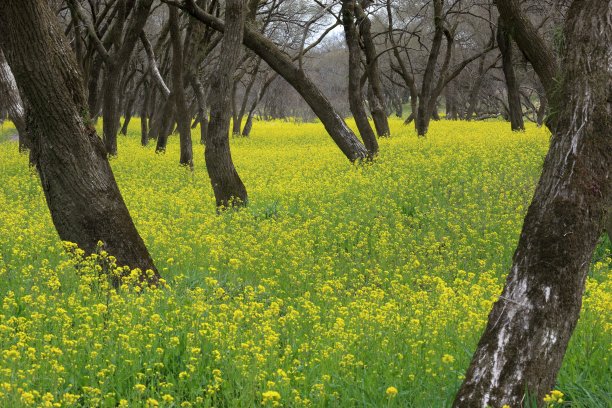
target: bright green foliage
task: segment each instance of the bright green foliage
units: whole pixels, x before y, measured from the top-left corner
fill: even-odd
[[[178,166],[178,137],[171,138],[166,155],[155,155],[154,146],[141,148],[136,133],[120,138],[119,157],[111,161],[119,184],[135,222],[168,284],[164,289],[139,289],[129,276],[120,290],[110,290],[103,272],[114,268],[106,253],[84,260],[72,245],[58,243],[37,177],[13,141],[0,144],[0,406],[80,406],[251,407],[255,406],[316,407],[448,407],[460,382],[493,302],[501,289],[549,140],[546,131],[529,126],[526,133],[511,133],[506,123],[433,122],[427,138],[418,139],[411,129],[392,119],[392,139],[381,139],[381,155],[374,163],[355,167],[346,161],[319,124],[256,123],[251,139],[231,139],[235,164],[248,189],[251,205],[245,209],[216,215],[214,199],[204,165],[202,147],[196,147],[194,173]],[[568,350],[557,389],[563,391],[563,406],[604,407],[611,405],[609,348],[612,340],[610,247],[608,242],[598,248],[587,287],[581,321]]]

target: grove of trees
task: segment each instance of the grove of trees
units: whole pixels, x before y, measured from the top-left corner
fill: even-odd
[[[186,171],[205,164],[220,211],[249,204],[247,190],[232,161],[229,137],[248,137],[256,119],[318,120],[347,159],[358,164],[377,161],[379,138],[393,136],[387,120],[392,113],[405,118],[405,126],[414,126],[416,137],[426,138],[432,120],[482,120],[502,117],[514,131],[523,131],[527,120],[549,128],[552,141],[528,212],[503,292],[495,305],[453,406],[459,407],[522,406],[526,393],[540,400],[553,386],[579,314],[590,259],[612,210],[612,67],[612,2],[608,0],[495,1],[455,0],[395,1],[389,0],[0,0],[0,117],[14,121],[22,150],[29,150],[31,164],[37,169],[54,225],[61,239],[74,242],[90,254],[102,243],[120,264],[146,271],[142,279],[157,284],[160,275],[128,212],[110,167],[109,156],[122,155],[117,142],[134,116],[141,117],[141,144],[156,143],[156,152],[164,155],[168,138],[177,133],[181,150],[177,161]],[[193,156],[192,131],[199,123],[201,131],[196,140],[205,145],[204,159]],[[353,116],[358,132],[354,132],[343,118]],[[102,118],[102,136],[93,126]]]

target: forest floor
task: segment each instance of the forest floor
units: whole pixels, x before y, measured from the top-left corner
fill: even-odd
[[[72,245],[60,243],[51,221],[38,178],[12,141],[0,145],[0,406],[88,406],[243,407],[262,406],[307,407],[449,407],[494,301],[501,290],[550,138],[548,132],[530,125],[525,133],[510,133],[508,123],[434,122],[427,138],[417,138],[412,127],[403,127],[399,118],[391,121],[393,137],[380,140],[381,154],[373,164],[353,166],[342,155],[320,125],[256,121],[251,138],[232,138],[232,155],[249,193],[249,207],[216,215],[214,198],[205,167],[202,146],[196,143],[194,172],[178,166],[178,136],[171,137],[165,155],[140,146],[136,118],[127,137],[120,137],[118,157],[111,160],[115,175],[136,224],[167,284],[166,288],[141,290],[127,281],[118,291],[108,289],[106,253],[84,260]],[[612,341],[612,275],[610,242],[602,238],[592,262],[580,322],[569,346],[556,388],[565,394],[562,407],[612,407],[610,352]],[[0,140],[12,131],[6,122],[0,130]]]

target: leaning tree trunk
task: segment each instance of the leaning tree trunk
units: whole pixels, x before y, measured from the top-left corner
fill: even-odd
[[[575,0],[568,10],[565,26],[565,50],[558,80],[560,88],[555,89],[555,79],[545,77],[543,73],[558,71],[554,66],[545,66],[544,61],[532,61],[545,86],[555,116],[550,124],[553,135],[540,180],[526,216],[511,270],[500,298],[495,304],[464,381],[454,403],[454,407],[500,407],[505,404],[520,408],[526,391],[543,406],[542,397],[553,388],[569,341],[578,319],[590,261],[612,205],[612,139],[609,132],[612,127],[612,77],[610,69],[612,34],[610,0],[603,9],[601,0]],[[498,0],[500,12],[519,37],[514,37],[524,53],[534,55],[544,51],[530,35],[536,32],[522,14],[516,0]]]
[[[497,41],[502,57],[502,66],[507,88],[508,106],[509,117],[512,131],[520,131],[524,130],[524,125],[522,109],[520,98],[519,84],[516,78],[513,66],[512,57],[512,45],[510,39],[510,34],[501,17],[498,20]]]
[[[370,124],[368,118],[367,113],[364,106],[361,83],[361,50],[359,44],[359,39],[357,29],[355,22],[355,0],[342,0],[342,18],[347,46],[349,53],[349,61],[348,88],[350,109],[352,113],[365,146],[368,151],[370,157],[375,156],[379,150],[378,142]]]
[[[27,2],[7,1],[0,2],[0,46],[4,51],[18,83],[30,106],[29,121],[32,146],[32,157],[40,176],[42,186],[52,219],[61,239],[73,242],[88,253],[96,252],[98,241],[103,241],[106,250],[117,258],[118,264],[153,271],[150,281],[157,281],[157,272],[145,245],[135,227],[120,193],[107,158],[105,149],[94,128],[88,124],[87,107],[81,74],[58,21],[46,0],[32,0]]]
[[[268,65],[288,82],[301,96],[321,121],[325,128],[336,144],[350,161],[360,161],[368,156],[367,150],[339,115],[325,96],[302,70],[295,66],[290,57],[284,53],[272,42],[256,30],[247,25],[243,39],[244,45],[261,57]],[[224,31],[225,27],[223,21],[207,13],[196,5],[195,0],[188,0],[183,4],[176,4],[203,23],[218,31]]]
[[[3,100],[3,106],[7,109],[9,118],[14,124],[19,136],[19,150],[22,151],[28,148],[29,146],[26,124],[26,111],[22,100],[14,77],[1,49],[0,50],[0,96]]]
[[[211,81],[211,116],[208,128],[208,137],[205,148],[205,161],[214,192],[217,206],[221,208],[246,205],[248,199],[246,189],[234,166],[231,155],[229,141],[229,132],[231,112],[231,93],[234,73],[240,58],[244,26],[245,12],[243,0],[226,0],[225,13],[225,27],[217,69]]]
[[[175,106],[176,110],[176,120],[179,133],[180,145],[180,164],[188,167],[193,168],[193,153],[190,122],[191,118],[187,104],[184,90],[183,73],[183,54],[181,34],[179,25],[178,10],[174,7],[169,6],[169,13],[170,31],[172,47],[172,82]]]

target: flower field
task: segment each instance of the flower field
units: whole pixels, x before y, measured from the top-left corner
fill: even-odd
[[[139,145],[139,123],[134,119],[128,137],[120,137],[118,157],[111,160],[114,172],[130,212],[166,283],[164,288],[142,290],[127,278],[119,290],[110,289],[103,274],[112,269],[112,262],[104,252],[85,259],[75,246],[58,241],[37,176],[8,135],[13,131],[6,122],[0,130],[0,271],[0,406],[7,407],[449,407],[486,321],[487,315],[503,284],[548,144],[549,132],[532,126],[524,133],[511,133],[507,123],[433,122],[428,138],[419,138],[398,119],[392,119],[392,138],[380,140],[381,154],[374,164],[351,166],[318,123],[256,122],[251,138],[232,138],[234,162],[249,192],[250,206],[218,215],[200,144],[195,147],[195,172],[178,167],[178,136],[172,136],[164,156]],[[557,387],[564,395],[550,394],[550,406],[612,407],[610,352],[612,341],[612,275],[610,242],[602,239],[591,266],[580,322],[569,346]]]

